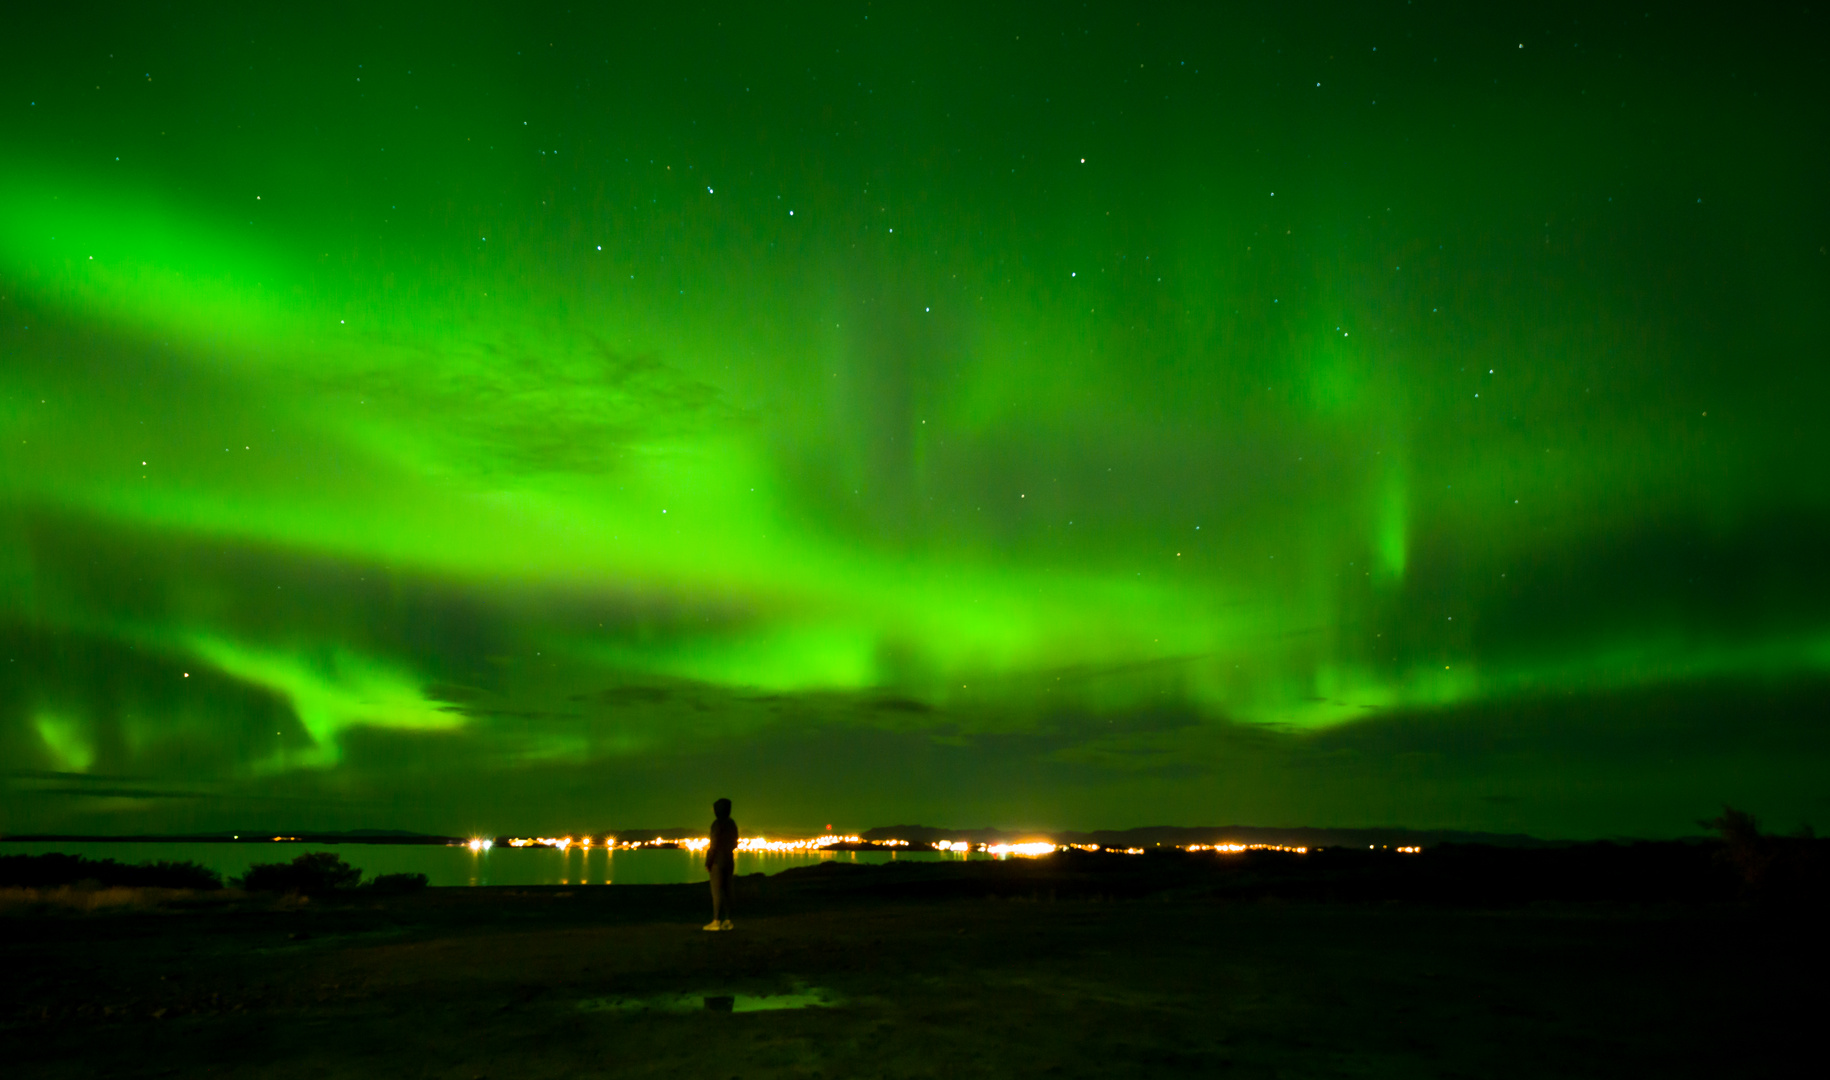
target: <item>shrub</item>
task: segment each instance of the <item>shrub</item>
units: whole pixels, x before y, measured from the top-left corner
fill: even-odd
[[[1698,823],[1721,834],[1723,844],[1716,855],[1741,877],[1746,895],[1764,900],[1786,902],[1820,902],[1830,887],[1830,846],[1818,840],[1808,824],[1801,826],[1797,836],[1785,837],[1762,834],[1753,815],[1724,805],[1722,816]]]
[[[422,873],[394,873],[380,875],[366,883],[363,887],[378,894],[395,895],[420,891],[428,886],[428,877]]]
[[[350,866],[333,852],[313,852],[298,856],[289,863],[256,864],[234,883],[244,890],[251,891],[321,895],[356,886],[361,876],[361,869]]]
[[[1753,815],[1725,805],[1721,817],[1698,822],[1703,826],[1719,833],[1723,842],[1722,857],[1735,868],[1750,889],[1758,890],[1764,885],[1776,855],[1774,845],[1759,831],[1757,819]]]
[[[223,886],[221,874],[197,863],[189,861],[174,862],[161,860],[156,862],[144,863],[132,868],[137,871],[135,884],[144,887],[205,890],[220,890]]]
[[[223,888],[220,874],[196,863],[162,861],[138,864],[121,864],[112,859],[96,860],[60,853],[0,856],[0,887],[46,888],[92,882],[102,887],[214,890]]]

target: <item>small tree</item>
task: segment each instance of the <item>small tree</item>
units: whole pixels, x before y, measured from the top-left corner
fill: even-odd
[[[1725,846],[1721,856],[1735,867],[1749,888],[1758,889],[1764,883],[1775,856],[1774,848],[1759,831],[1757,819],[1752,815],[1724,804],[1722,815],[1714,819],[1700,821],[1699,824],[1720,834]]]
[[[361,878],[361,870],[350,866],[332,852],[314,852],[298,856],[289,863],[258,864],[251,867],[245,875],[232,882],[244,890],[312,895],[323,895],[337,890],[355,887]]]
[[[158,887],[178,889],[191,889],[203,891],[218,890],[222,888],[222,878],[219,873],[192,861],[162,861],[142,863],[136,868],[144,884]]]
[[[428,887],[428,877],[422,873],[394,873],[380,875],[365,884],[363,888],[384,895],[394,895],[416,892]]]

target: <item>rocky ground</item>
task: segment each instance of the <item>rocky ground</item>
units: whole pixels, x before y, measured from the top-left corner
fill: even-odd
[[[255,898],[231,893],[158,896],[98,907],[16,904],[0,920],[0,1032],[8,1077],[182,1076],[506,1078],[616,1076],[747,1078],[1303,1076],[1746,1076],[1777,1072],[1814,1037],[1826,950],[1820,905],[1727,900],[1453,898],[1449,903],[1394,887],[1390,863],[1314,888],[1316,861],[1208,858],[811,869],[742,880],[735,931],[704,933],[706,890],[698,886],[430,890],[402,897]]]

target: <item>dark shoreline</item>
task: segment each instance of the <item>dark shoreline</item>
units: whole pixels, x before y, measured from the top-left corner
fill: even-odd
[[[1528,848],[1472,844],[1441,844],[1415,852],[1395,848],[1326,847],[1306,850],[1193,851],[1159,846],[1134,853],[1065,849],[1041,857],[958,861],[826,862],[749,875],[772,890],[814,888],[822,895],[851,894],[918,902],[1046,891],[1051,897],[1199,897],[1214,901],[1267,900],[1343,903],[1383,902],[1444,906],[1504,907],[1536,903],[1722,904],[1748,901],[1799,906],[1820,905],[1830,894],[1830,839],[1764,838],[1757,849],[1737,848],[1722,842],[1644,841],[1621,845],[1610,841]],[[607,885],[445,886],[431,891],[627,890],[703,886],[631,883]],[[79,877],[90,864],[65,854],[4,856],[0,861],[24,874],[35,865],[63,859]],[[0,881],[0,885],[39,887],[80,884],[64,879]],[[316,898],[336,904],[335,895]]]
[[[1814,1053],[1816,997],[1805,990],[1830,958],[1818,894],[1761,896],[1712,846],[1599,844],[1585,849],[1439,848],[1415,858],[1385,851],[1087,854],[970,863],[824,864],[738,880],[735,931],[706,934],[703,884],[436,888],[409,895],[266,896],[232,891],[147,897],[144,906],[102,911],[8,909],[0,918],[0,1037],[13,1047],[8,1075],[30,1080],[96,1075],[437,1076],[699,1075],[774,1080],[823,1078],[1271,1076],[1777,1076]],[[739,997],[812,993],[828,1005],[748,1016],[725,1011]],[[629,1009],[628,1002],[684,1002],[704,1008]]]
[[[274,833],[250,832],[241,834],[155,835],[117,835],[107,836],[72,834],[46,834],[0,835],[0,843],[222,843],[255,844],[279,842],[313,844],[437,845],[448,846],[467,842],[465,838],[414,834],[322,833]]]

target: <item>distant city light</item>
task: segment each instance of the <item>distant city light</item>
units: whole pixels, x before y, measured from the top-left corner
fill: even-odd
[[[940,840],[918,845],[902,839],[867,840],[860,836],[827,833],[805,838],[772,839],[763,835],[740,838],[737,847],[738,853],[771,855],[822,854],[836,848],[848,851],[884,851],[921,850],[964,855],[981,855],[1001,859],[1012,857],[1033,858],[1070,850],[1086,853],[1141,855],[1148,849],[1141,846],[1116,847],[1090,843],[1058,843],[1049,839],[1014,842],[977,842],[969,840]],[[704,852],[710,845],[709,836],[672,838],[658,836],[644,840],[626,840],[607,834],[600,837],[503,837],[499,842],[511,848],[546,848],[565,852],[575,846],[585,850],[600,846],[610,851],[652,849]],[[1223,841],[1211,844],[1157,845],[1160,849],[1193,853],[1237,854],[1260,851],[1305,855],[1317,849],[1301,845]],[[474,852],[489,850],[497,841],[477,837],[461,844]],[[1382,849],[1405,854],[1419,854],[1424,850],[1420,845]],[[1381,845],[1369,845],[1369,849],[1380,850]]]
[[[1269,850],[1300,854],[1305,854],[1310,850],[1306,847],[1271,844],[1258,844],[1221,843],[1213,845],[1187,845],[1183,849],[1191,852],[1208,851],[1223,853],[1236,853],[1259,850]]]
[[[1013,855],[1032,857],[1053,853],[1058,850],[1058,846],[1052,842],[1026,842],[1024,843],[1000,844],[985,845],[981,850],[994,856]]]

